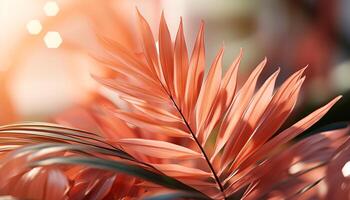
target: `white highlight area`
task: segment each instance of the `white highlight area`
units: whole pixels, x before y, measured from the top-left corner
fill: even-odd
[[[347,162],[346,162],[342,169],[342,173],[344,177],[350,177],[350,161],[349,161]]]
[[[32,20],[28,22],[26,26],[29,33],[29,34],[34,35],[35,35],[39,34],[42,30],[42,26],[39,20]]]
[[[49,1],[44,5],[43,9],[47,17],[48,16],[56,16],[58,14],[59,10],[60,10],[58,5],[57,2],[53,1]]]
[[[46,33],[46,34],[44,38],[44,41],[48,49],[49,48],[58,48],[61,44],[63,41],[59,33],[58,32],[54,32],[53,31]]]

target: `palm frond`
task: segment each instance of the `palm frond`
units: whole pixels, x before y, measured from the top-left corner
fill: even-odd
[[[104,141],[105,139],[98,135],[86,131],[70,128],[64,127],[59,125],[47,123],[27,122],[28,123],[15,124],[0,126],[0,139],[8,144],[14,145],[14,149],[18,147],[19,144],[31,144],[41,142],[60,142],[70,144],[81,144],[90,146],[101,150],[102,151],[109,151],[113,155],[127,159],[133,159],[130,155],[116,147]]]
[[[286,149],[280,155],[271,156],[270,162],[266,162],[262,165],[260,173],[263,174],[260,179],[250,185],[251,188],[247,190],[244,196],[248,199],[269,198],[298,198],[307,199],[311,198],[324,199],[338,194],[341,195],[345,193],[335,193],[330,191],[329,188],[334,188],[333,184],[340,184],[344,181],[344,177],[341,172],[341,169],[331,169],[331,167],[338,164],[344,167],[344,163],[337,161],[339,153],[344,155],[344,147],[348,146],[349,136],[349,127],[341,129],[325,131],[307,138]],[[331,182],[327,181],[327,179],[339,173],[341,174],[340,178]],[[324,191],[322,188],[328,188]]]
[[[96,191],[96,187],[101,187],[97,183],[106,184],[110,181],[109,190],[115,183],[117,174],[125,174],[148,181],[163,187],[175,190],[186,191],[206,199],[206,196],[190,186],[186,185],[171,177],[165,175],[157,170],[153,167],[133,159],[128,159],[111,153],[110,151],[102,150],[93,146],[78,144],[50,143],[41,143],[41,144],[26,146],[10,153],[2,161],[0,169],[0,173],[4,182],[0,185],[0,191],[6,191],[10,194],[15,194],[21,197],[32,196],[33,198],[44,197],[44,199],[56,198],[60,199],[69,194],[72,196],[80,195],[74,190],[78,190],[84,193],[89,193],[92,186]],[[80,189],[75,187],[82,187],[68,184],[70,178],[75,181],[79,181],[79,177],[70,177],[72,172],[69,172],[70,169],[65,166],[81,166],[77,172],[82,173],[81,167],[86,166],[90,168],[90,175],[97,174],[96,179],[90,180],[97,184],[86,187],[84,192]],[[64,191],[61,196],[54,193],[46,194],[51,189],[44,186],[52,186],[53,189],[58,187],[56,183],[65,183]],[[26,192],[27,189],[35,186],[35,181],[38,182],[41,194],[35,193],[32,195]],[[6,183],[13,183],[18,182],[14,190]],[[51,176],[58,178],[51,183],[45,184],[49,180]],[[21,167],[12,168],[25,160]],[[36,176],[36,174],[42,175],[42,178]],[[63,170],[58,166],[64,166]],[[117,172],[119,173],[112,173],[109,171]],[[22,193],[17,192],[22,190]],[[100,171],[95,169],[101,169]],[[103,187],[107,187],[105,184]]]
[[[268,154],[306,130],[316,122],[341,98],[339,96],[284,131],[276,133],[289,116],[295,106],[304,79],[303,74],[304,68],[290,76],[279,88],[275,89],[275,84],[279,70],[272,74],[256,92],[256,87],[259,77],[266,63],[266,58],[257,66],[240,89],[236,89],[237,81],[237,73],[242,53],[239,54],[223,78],[221,64],[224,48],[219,51],[211,66],[206,78],[204,78],[205,59],[204,36],[204,22],[200,27],[191,57],[187,56],[187,48],[183,32],[182,20],[174,44],[173,43],[163,14],[159,28],[159,49],[157,49],[154,37],[146,20],[138,13],[138,25],[141,33],[142,53],[136,53],[123,47],[116,42],[105,38],[101,41],[106,47],[106,56],[99,59],[110,68],[115,70],[115,78],[107,78],[94,76],[96,80],[115,91],[129,106],[130,110],[123,110],[116,108],[108,108],[109,115],[115,116],[143,130],[140,138],[128,138],[122,139],[117,142],[134,156],[142,157],[166,174],[175,176],[180,174],[187,168],[186,176],[177,176],[177,179],[198,189],[212,198],[221,199],[231,195],[255,180],[254,176],[245,172],[253,170],[263,161],[267,159]],[[198,179],[198,173],[206,175],[204,179]],[[213,146],[207,138],[214,138]],[[106,62],[114,59],[118,62]]]
[[[237,197],[248,199],[275,197],[289,198],[317,196],[314,189],[327,182],[332,193],[327,193],[326,197],[342,198],[349,195],[347,191],[339,191],[345,180],[340,173],[342,167],[348,159],[350,143],[347,135],[348,129],[330,130],[305,139],[290,147],[283,149],[285,145],[322,118],[341,97],[337,97],[285,130],[278,132],[295,107],[305,76],[303,76],[304,68],[296,72],[286,79],[278,88],[275,85],[280,69],[267,78],[260,87],[257,87],[260,76],[267,62],[266,58],[255,68],[239,89],[237,82],[238,67],[242,57],[242,50],[233,61],[226,74],[222,75],[222,60],[224,48],[220,49],[205,78],[205,61],[204,22],[201,23],[191,56],[189,56],[185,40],[182,19],[173,43],[163,14],[159,28],[159,48],[147,22],[138,11],[138,24],[141,35],[142,52],[134,52],[115,41],[103,37],[99,37],[107,53],[103,56],[94,56],[105,66],[112,70],[115,76],[103,77],[92,75],[98,82],[114,91],[127,105],[123,110],[104,98],[95,101],[99,108],[89,112],[98,133],[47,123],[25,123],[0,126],[0,176],[3,180],[0,184],[0,194],[37,199],[69,198],[74,199],[109,199],[145,197],[151,199],[172,199],[176,198],[205,199],[233,199]]]

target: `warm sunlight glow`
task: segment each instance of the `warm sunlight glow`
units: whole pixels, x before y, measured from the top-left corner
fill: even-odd
[[[44,8],[44,11],[47,16],[55,16],[57,15],[59,11],[59,7],[57,3],[54,1],[50,1],[45,4],[43,10]]]
[[[26,26],[29,33],[29,34],[36,35],[40,33],[42,29],[42,26],[39,20],[32,20],[28,22]]]
[[[62,39],[59,33],[57,32],[49,32],[45,35],[44,39],[45,45],[46,43],[47,48],[57,48],[61,45],[62,41]]]
[[[346,163],[345,164],[342,169],[342,173],[344,177],[350,177],[350,161],[349,161]]]
[[[146,199],[150,200],[171,199],[223,200],[286,199],[350,199],[350,117],[349,113],[350,105],[350,0],[345,5],[345,1],[265,1],[155,0],[151,1],[133,0],[0,0],[0,199],[68,200],[81,199]]]

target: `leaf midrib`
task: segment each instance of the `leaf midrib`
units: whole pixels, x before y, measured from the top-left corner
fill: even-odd
[[[212,165],[204,149],[199,142],[197,138],[191,128],[189,124],[183,114],[181,110],[176,103],[173,98],[169,93],[166,94],[168,94],[176,109],[179,113],[189,131],[197,145],[198,146],[206,161],[208,166],[209,166],[210,170],[213,175],[216,182],[220,189],[220,191],[225,199],[226,199],[225,192],[224,194],[224,189],[219,179],[219,178],[216,173],[215,170]]]
[[[193,139],[196,143],[204,157],[207,164],[210,169],[210,170],[214,177],[215,181],[219,187],[221,193],[225,200],[227,199],[226,194],[225,196],[223,185],[222,185],[218,176],[216,173],[214,168],[211,163],[209,158],[204,149],[199,142],[194,132],[187,121],[181,110],[177,104],[172,96],[170,90],[169,92],[157,75],[156,77],[164,91],[168,96],[172,102],[174,106],[179,113],[181,117],[189,131]]]

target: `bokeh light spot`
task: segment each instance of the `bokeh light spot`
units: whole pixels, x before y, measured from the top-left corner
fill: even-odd
[[[61,44],[63,40],[62,39],[59,33],[57,32],[50,32],[46,33],[46,34],[44,38],[44,41],[48,49],[49,48],[58,48]]]
[[[44,8],[43,8],[46,15],[49,16],[55,16],[57,15],[59,11],[59,7],[57,3],[54,1],[48,1],[44,6]]]
[[[39,34],[42,30],[42,26],[39,20],[32,20],[28,22],[26,26],[29,33],[30,34],[35,35]]]

